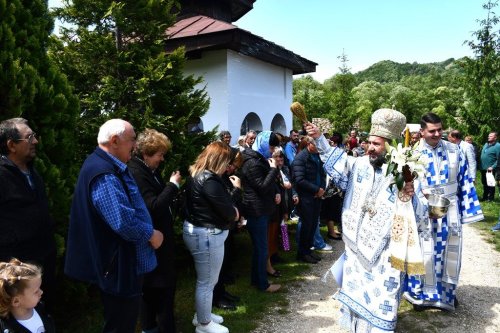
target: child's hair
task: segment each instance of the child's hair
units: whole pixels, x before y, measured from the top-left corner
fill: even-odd
[[[22,294],[27,287],[27,281],[42,277],[42,268],[33,264],[24,263],[13,257],[9,262],[0,262],[0,317],[7,318],[11,308],[12,298],[19,294]]]

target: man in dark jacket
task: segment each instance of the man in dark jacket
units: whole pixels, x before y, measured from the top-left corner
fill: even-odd
[[[293,176],[293,181],[298,195],[300,199],[299,204],[299,216],[301,217],[302,223],[298,248],[297,259],[309,263],[317,263],[321,258],[310,250],[313,246],[314,234],[319,220],[321,205],[321,199],[324,193],[325,183],[326,178],[318,152],[313,138],[309,137],[302,139],[307,141],[307,146],[297,154],[292,164]]]
[[[104,313],[104,322],[103,332],[134,333],[136,324],[141,297],[143,275],[153,270],[157,264],[154,250],[161,246],[164,235],[153,227],[151,218],[135,181],[129,173],[126,163],[130,160],[136,137],[134,130],[130,123],[120,119],[111,119],[101,126],[98,137],[98,147],[85,161],[80,172],[73,198],[68,235],[65,268],[65,274],[79,280],[97,285],[100,290]]]
[[[54,237],[53,222],[49,214],[49,207],[44,184],[42,179],[33,167],[33,162],[36,156],[37,136],[28,125],[27,120],[20,118],[14,118],[0,122],[0,257],[0,261],[8,261],[14,257],[22,261],[32,262],[42,266],[44,274],[42,287],[44,291],[44,299],[49,309],[53,304],[53,292],[55,276],[56,250]]]

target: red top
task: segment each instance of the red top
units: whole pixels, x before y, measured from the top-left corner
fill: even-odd
[[[347,141],[349,144],[349,146],[350,150],[351,150],[356,147],[358,146],[358,141],[356,137],[349,137]]]

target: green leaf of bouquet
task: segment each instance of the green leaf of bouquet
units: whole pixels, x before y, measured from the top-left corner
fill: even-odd
[[[388,166],[386,176],[390,174],[394,174],[393,173],[397,165],[393,163],[390,163]]]
[[[399,191],[401,191],[404,185],[404,181],[403,176],[402,174],[398,174],[396,177],[396,185]]]

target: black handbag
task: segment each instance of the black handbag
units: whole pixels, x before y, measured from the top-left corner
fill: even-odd
[[[342,197],[343,195],[343,193],[341,189],[333,183],[334,182],[330,179],[329,183],[327,185],[324,193],[323,198],[329,198],[334,196],[338,196]]]

